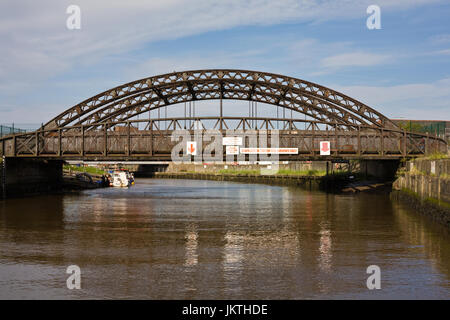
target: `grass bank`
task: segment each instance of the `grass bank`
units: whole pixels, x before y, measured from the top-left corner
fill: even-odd
[[[72,165],[64,165],[63,168],[64,170],[68,170],[74,172],[83,172],[88,173],[92,175],[103,175],[107,174],[107,172],[103,170],[96,167],[89,167],[91,166],[85,167],[80,167]]]
[[[422,157],[418,157],[417,160],[435,160],[446,159],[450,159],[450,156],[448,154],[436,152],[426,156]]]

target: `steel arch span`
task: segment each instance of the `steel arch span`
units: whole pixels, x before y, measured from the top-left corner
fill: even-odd
[[[359,158],[392,159],[417,156],[438,151],[447,152],[447,142],[431,135],[408,132],[401,129],[387,117],[363,103],[327,87],[296,78],[266,72],[225,69],[213,69],[176,72],[146,78],[128,83],[103,92],[68,109],[45,124],[37,131],[6,136],[0,139],[0,156],[13,157],[33,157],[66,159],[123,160],[169,160],[175,143],[170,138],[174,130],[185,129],[192,131],[195,127],[190,125],[186,128],[186,121],[199,124],[209,121],[216,123],[212,129],[221,130],[222,135],[226,134],[225,129],[236,129],[254,135],[260,130],[278,129],[280,124],[280,147],[298,148],[298,154],[287,156],[288,160],[318,159],[320,155],[318,144],[325,139],[331,142],[331,151],[328,158]],[[221,107],[219,115],[160,118],[150,118],[150,112],[168,106],[205,100],[221,100],[226,99],[259,102],[292,111],[290,117],[267,117],[253,115],[233,117],[223,115]],[[135,119],[144,112],[149,112],[149,118],[144,120]],[[234,128],[228,127],[227,122],[238,123]],[[294,110],[297,117],[291,117]],[[180,123],[184,121],[184,128]]]
[[[245,100],[265,103],[275,105],[302,113],[317,121],[336,124],[340,126],[351,125],[367,125],[388,128],[398,128],[395,124],[379,112],[361,102],[329,88],[304,80],[276,74],[257,71],[221,69],[176,72],[150,77],[128,83],[103,92],[80,103],[68,109],[44,125],[46,129],[58,128],[70,125],[87,125],[104,122],[125,121],[141,113],[170,105],[186,102],[203,100],[224,99]]]

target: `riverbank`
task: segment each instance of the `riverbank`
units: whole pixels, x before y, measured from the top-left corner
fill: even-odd
[[[425,159],[417,159],[407,162],[405,167],[398,171],[398,177],[393,185],[392,198],[396,200],[404,203],[421,213],[428,216],[438,222],[450,227],[450,158]]]
[[[97,188],[106,187],[110,185],[105,181],[104,175],[79,171],[81,170],[74,171],[65,168],[63,171],[62,188],[61,192],[71,192],[78,191],[86,189],[93,189]]]
[[[8,178],[3,169],[3,163],[0,161],[0,200],[5,199],[18,198],[50,194],[59,194],[77,192],[87,189],[93,189],[107,186],[102,175],[91,169],[87,172],[78,167],[78,171],[66,166],[52,165],[41,165],[30,160],[29,162],[34,166],[29,166],[26,170],[19,165],[13,164],[11,172],[14,172]]]
[[[231,181],[245,183],[259,183],[273,185],[284,185],[297,186],[312,190],[319,190],[336,193],[380,192],[390,191],[391,185],[391,181],[388,182],[359,173],[359,163],[355,161],[349,161],[345,163],[333,163],[325,161],[305,161],[291,162],[285,161],[276,164],[268,163],[170,163],[163,172],[153,172],[151,176],[158,178],[181,179],[209,180],[218,181]]]
[[[311,189],[315,189],[319,188],[320,180],[321,180],[319,176],[282,175],[265,175],[246,173],[235,174],[231,173],[215,173],[193,172],[155,172],[155,178],[178,179],[206,180],[219,181],[229,181],[251,183],[278,184],[276,185],[299,185]]]
[[[382,182],[374,180],[359,180],[359,176],[343,173],[339,173],[331,175],[314,174],[310,175],[292,174],[279,174],[265,175],[260,173],[236,172],[219,172],[215,173],[195,172],[154,172],[154,178],[179,179],[206,180],[219,181],[228,181],[246,183],[257,183],[273,185],[277,185],[296,186],[311,190],[321,190],[329,192],[342,193],[375,192],[389,192],[391,187],[391,182]]]

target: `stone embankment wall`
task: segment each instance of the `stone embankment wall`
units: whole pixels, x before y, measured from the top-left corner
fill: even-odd
[[[407,162],[405,167],[398,172],[399,176],[393,184],[393,196],[403,201],[407,201],[412,206],[421,212],[430,216],[436,220],[450,227],[450,159],[429,160],[425,159],[418,159]]]
[[[6,158],[3,163],[5,167],[0,182],[3,187],[0,194],[0,199],[12,197],[20,197],[28,195],[51,192],[60,190],[62,183],[62,161],[56,160],[26,159],[24,158]]]
[[[182,179],[208,180],[219,181],[228,181],[246,183],[258,183],[274,185],[297,186],[311,190],[318,190],[322,188],[322,177],[312,176],[280,175],[271,175],[249,174],[241,174],[237,175],[233,174],[220,174],[200,172],[155,172],[155,178]]]
[[[275,169],[275,164],[241,164],[237,165],[229,164],[223,163],[225,164],[195,164],[197,163],[184,164],[170,163],[167,168],[166,172],[172,173],[185,172],[208,173],[217,173],[221,170],[246,171],[251,170],[270,169]],[[283,163],[278,164],[278,169],[286,169],[300,171],[307,171],[311,170],[322,171],[326,171],[326,161],[303,161],[299,162],[295,162]]]

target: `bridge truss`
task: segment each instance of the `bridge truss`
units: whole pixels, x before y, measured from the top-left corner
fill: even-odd
[[[225,137],[227,129],[241,130],[243,135],[251,135],[261,131],[280,130],[280,147],[294,147],[299,149],[298,155],[285,156],[292,160],[319,157],[319,141],[330,140],[332,148],[330,157],[383,158],[395,158],[416,156],[438,151],[446,152],[447,146],[445,141],[434,136],[403,131],[389,119],[374,109],[341,93],[314,83],[286,76],[255,71],[218,69],[177,72],[142,79],[105,91],[70,108],[48,122],[41,129],[34,132],[11,135],[0,140],[0,155],[15,157],[33,157],[107,160],[112,158],[126,160],[138,159],[161,160],[170,159],[170,150],[177,142],[171,141],[170,136],[174,130],[187,129],[193,134],[194,126],[219,130]],[[220,100],[220,111],[218,115],[197,117],[192,116],[161,118],[138,119],[139,115],[182,103],[188,103],[203,100]],[[236,117],[223,116],[222,101],[227,99],[269,104],[290,112],[292,117],[259,117],[255,114]]]

